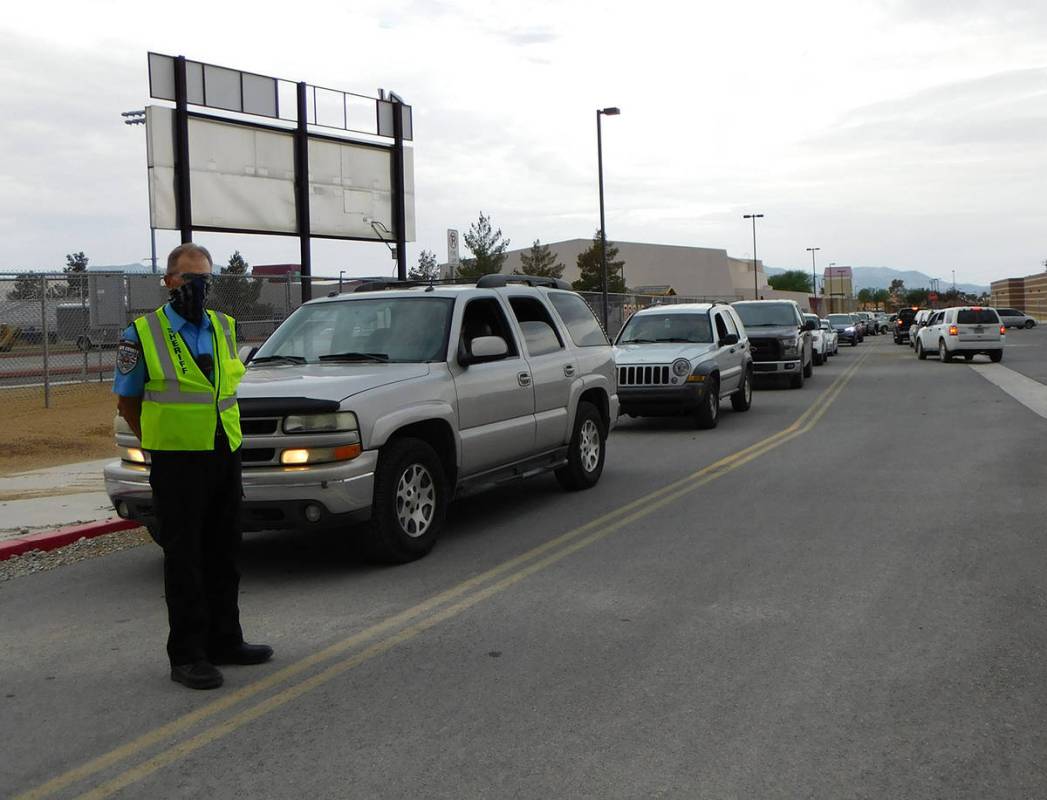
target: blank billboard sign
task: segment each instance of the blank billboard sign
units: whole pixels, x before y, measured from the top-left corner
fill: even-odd
[[[294,189],[294,152],[292,135],[255,127],[195,118],[189,118],[189,151],[192,218],[193,226],[280,233],[294,233],[297,229]]]
[[[294,134],[261,126],[230,123],[189,115],[189,153],[191,209],[193,227],[264,233],[293,234],[298,232],[295,189]],[[395,238],[392,204],[392,149],[315,137],[309,137],[310,235],[379,241],[370,219],[385,225],[384,237]],[[168,108],[151,106],[146,109],[151,226],[160,229],[177,229],[175,185],[174,111]],[[405,151],[406,239],[412,241],[415,233],[413,151],[408,147]]]

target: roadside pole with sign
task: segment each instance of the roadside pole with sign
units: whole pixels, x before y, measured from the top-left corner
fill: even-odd
[[[460,263],[459,248],[459,234],[457,230],[451,229],[447,229],[447,261],[450,268],[450,277],[453,281]]]

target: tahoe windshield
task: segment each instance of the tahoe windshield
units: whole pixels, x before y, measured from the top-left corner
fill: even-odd
[[[797,326],[797,322],[794,308],[787,304],[764,304],[740,304],[734,306],[746,328],[759,327]]]
[[[693,314],[673,313],[663,314],[634,315],[628,322],[619,337],[617,344],[669,342],[692,343],[712,343],[712,336],[708,314]]]
[[[285,321],[258,351],[251,363],[308,363],[312,362],[409,363],[445,361],[453,300],[446,298],[385,297],[320,303],[301,307]]]

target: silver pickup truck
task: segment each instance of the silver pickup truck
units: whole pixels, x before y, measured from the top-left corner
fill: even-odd
[[[241,353],[249,367],[239,389],[243,439],[244,530],[346,526],[370,520],[365,543],[375,555],[389,561],[409,561],[428,553],[439,535],[449,501],[462,491],[553,471],[563,487],[573,491],[595,486],[603,470],[606,438],[619,414],[614,361],[608,340],[588,305],[562,281],[492,274],[472,286],[431,286],[340,294],[309,302],[292,314],[256,352]],[[149,456],[122,420],[118,420],[117,440],[124,457],[104,468],[107,491],[119,515],[155,527],[149,479]]]

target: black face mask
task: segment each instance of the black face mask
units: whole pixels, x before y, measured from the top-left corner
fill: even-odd
[[[187,321],[199,325],[203,318],[207,298],[211,284],[211,276],[201,275],[185,283],[181,286],[170,291],[170,297],[172,308]]]

